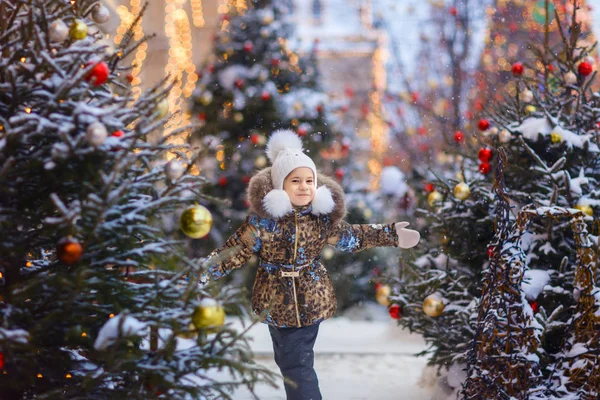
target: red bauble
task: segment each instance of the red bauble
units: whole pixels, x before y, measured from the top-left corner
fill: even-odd
[[[252,134],[250,137],[250,141],[255,145],[258,145],[260,142],[260,135],[256,134]]]
[[[348,151],[350,148],[350,144],[349,142],[346,142],[342,143],[342,150],[344,151]]]
[[[453,16],[457,16],[458,12],[456,7],[450,7],[449,9],[449,13]]]
[[[308,131],[304,128],[298,128],[297,133],[298,136],[302,137],[306,136],[307,132]]]
[[[376,292],[380,287],[384,286],[381,284],[383,283],[378,282],[376,284],[375,282],[374,288]]]
[[[254,47],[251,41],[246,41],[244,44],[243,48],[245,52],[249,52],[253,51]]]
[[[485,175],[489,173],[491,169],[489,163],[482,162],[479,166],[479,172]]]
[[[478,127],[481,131],[485,131],[485,130],[489,129],[490,125],[490,122],[486,119],[481,119],[478,123]]]
[[[400,305],[396,304],[392,304],[389,308],[389,314],[392,319],[396,319],[397,320],[401,318],[401,309]]]
[[[1,371],[4,367],[4,355],[1,351],[0,353],[0,369]]]
[[[280,62],[280,59],[278,58],[272,58],[271,61],[271,65],[274,67],[278,66]]]
[[[431,183],[427,183],[424,188],[426,193],[430,193],[434,191],[435,189],[434,185]]]
[[[242,181],[244,184],[248,184],[250,182],[251,178],[249,175],[245,175],[242,177]]]
[[[549,63],[546,67],[547,71],[552,72],[554,71],[554,67],[550,64]]]
[[[517,62],[512,65],[512,74],[515,76],[520,76],[522,75],[524,71],[524,67],[523,66],[520,62]]]
[[[489,163],[490,159],[491,160],[493,153],[491,149],[486,147],[485,148],[481,148],[478,153],[478,157],[481,162],[484,163]]]
[[[582,61],[578,66],[578,71],[581,76],[586,76],[590,75],[593,71],[593,67],[592,66],[589,62],[585,61]]]
[[[240,89],[244,87],[244,80],[240,78],[239,78],[235,80],[235,84],[236,88]]]
[[[465,113],[465,117],[470,120],[472,120],[474,117],[474,113],[471,111],[466,111]]]
[[[271,99],[271,96],[270,92],[266,91],[263,91],[261,95],[261,99],[264,101],[267,101]]]
[[[597,129],[600,129],[600,121],[596,122],[596,125]]]
[[[323,106],[324,105],[320,104],[316,107],[316,109],[318,113],[322,113],[323,111]]]
[[[223,176],[218,179],[218,185],[223,187],[227,186],[228,182],[228,178]]]
[[[337,170],[336,168],[335,175],[338,179],[342,179],[344,176],[344,170],[340,168],[338,168]]]
[[[113,132],[112,132],[111,136],[116,137],[122,137],[124,134],[125,133],[121,130],[117,130]]]
[[[90,72],[86,76],[86,80],[90,82],[95,86],[99,86],[105,83],[108,79],[110,72],[108,65],[104,62],[100,62],[94,66]],[[87,62],[86,67],[92,64],[95,62]]]
[[[455,142],[459,143],[463,143],[464,141],[464,134],[460,131],[456,131],[454,134],[454,138]]]
[[[204,112],[200,112],[198,115],[198,118],[202,121],[206,121],[206,114]]]
[[[418,92],[412,92],[411,95],[411,99],[413,103],[414,103],[418,102],[419,98],[420,97]]]
[[[488,259],[489,258],[493,258],[494,256],[494,248],[493,246],[489,246],[487,250]]]
[[[533,301],[529,303],[534,313],[537,313],[539,309],[539,303],[537,301]]]
[[[251,205],[250,201],[248,199],[244,199],[244,206],[247,208],[249,208]]]
[[[127,81],[130,83],[132,83],[134,79],[134,76],[132,74],[128,74],[126,77]]]
[[[426,135],[427,133],[427,129],[424,127],[419,127],[418,130],[418,134],[422,136]]]
[[[68,237],[60,240],[57,245],[57,256],[60,261],[65,264],[70,265],[76,263],[81,257],[83,253],[83,248],[80,243],[76,240],[72,238]]]

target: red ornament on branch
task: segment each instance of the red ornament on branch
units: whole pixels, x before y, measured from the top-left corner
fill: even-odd
[[[528,303],[532,309],[534,313],[537,313],[539,309],[539,303],[536,301],[532,301]]]
[[[280,61],[280,59],[278,58],[272,58],[271,61],[271,66],[276,67],[279,65]]]
[[[518,62],[517,62],[512,65],[512,74],[515,76],[520,76],[522,75],[524,71],[524,67],[522,63]]]
[[[458,13],[457,8],[452,6],[452,7],[449,8],[449,11],[450,15],[455,16],[457,16]]]
[[[479,172],[485,175],[486,175],[490,172],[491,168],[489,163],[486,163],[484,162],[479,165]]]
[[[338,168],[337,170],[336,168],[335,174],[336,178],[340,179],[341,180],[344,176],[344,170],[340,168]]]
[[[322,113],[323,111],[323,106],[324,105],[320,104],[316,107],[316,111],[319,113]]]
[[[396,304],[392,304],[389,308],[389,314],[391,318],[397,320],[401,318],[401,309],[400,305]]]
[[[71,237],[67,237],[60,240],[57,245],[57,256],[60,261],[65,264],[70,265],[75,263],[80,260],[83,253],[83,248],[79,242]]]
[[[108,79],[110,73],[108,65],[104,62],[100,62],[94,66],[90,72],[86,76],[86,80],[95,86],[99,86],[105,83]],[[92,64],[95,62],[87,62],[86,67]]]
[[[200,112],[198,115],[198,117],[201,121],[205,122],[206,120],[206,114],[204,112]]]
[[[490,122],[486,119],[481,119],[478,123],[478,128],[482,131],[484,131],[490,128]]]
[[[239,78],[235,80],[235,87],[239,89],[243,88],[244,86],[244,80],[240,78]]]
[[[459,143],[463,143],[464,141],[464,134],[460,131],[456,131],[454,134],[454,138],[455,142]]]
[[[0,353],[0,369],[1,371],[4,367],[4,355],[1,351]]]
[[[478,155],[479,160],[483,163],[489,163],[490,159],[491,160],[493,153],[491,149],[486,147],[480,149]]]
[[[426,193],[430,193],[434,191],[435,189],[434,185],[431,183],[427,183],[424,189]]]
[[[578,66],[578,71],[580,75],[585,77],[586,76],[590,75],[593,71],[593,67],[592,67],[591,63],[590,63],[586,61],[582,61]]]
[[[250,182],[251,178],[252,177],[248,175],[245,175],[242,177],[242,181],[244,184],[248,184]]]
[[[228,181],[227,177],[224,176],[219,178],[218,183],[219,186],[224,187],[228,185]]]
[[[302,137],[306,136],[307,132],[307,129],[303,127],[299,127],[297,131],[297,135],[300,137]]]
[[[487,250],[487,254],[490,259],[494,257],[495,253],[494,251],[494,247],[493,246],[489,246]]]
[[[248,53],[253,51],[254,47],[253,43],[250,41],[248,41],[244,42],[243,50]]]
[[[124,132],[121,130],[117,130],[113,132],[112,132],[111,136],[116,137],[120,137],[124,136]]]
[[[267,101],[271,99],[271,94],[267,91],[266,90],[262,92],[261,97],[261,98],[263,101]]]

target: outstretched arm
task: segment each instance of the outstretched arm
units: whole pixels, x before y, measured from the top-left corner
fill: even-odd
[[[338,249],[347,252],[355,252],[374,247],[382,247],[384,246],[408,248],[413,247],[418,243],[420,236],[418,232],[413,230],[405,229],[408,223],[404,222],[388,224],[350,224],[344,221],[339,221],[333,228],[328,240],[329,244],[333,245]]]
[[[246,220],[226,242],[222,247],[212,252],[209,256],[209,258],[217,256],[227,249],[234,249],[232,253],[224,260],[210,266],[208,270],[212,279],[218,279],[223,276],[227,275],[233,270],[242,267],[251,255],[259,251],[262,246],[259,229],[253,223],[254,219],[251,215]]]

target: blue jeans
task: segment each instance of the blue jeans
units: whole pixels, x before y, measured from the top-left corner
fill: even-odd
[[[287,400],[321,400],[322,398],[319,388],[317,375],[313,367],[314,363],[314,353],[313,349],[318,333],[319,323],[313,325],[299,328],[282,328],[274,327],[269,325],[270,334],[273,342],[274,358],[284,378],[289,379],[294,384],[284,381]]]

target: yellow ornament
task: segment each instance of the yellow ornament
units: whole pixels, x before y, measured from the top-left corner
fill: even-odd
[[[88,31],[88,27],[87,25],[84,21],[77,19],[75,20],[74,20],[70,27],[69,31],[69,35],[72,40],[81,40],[87,37]]]
[[[379,304],[387,307],[391,304],[389,298],[389,297],[391,293],[391,288],[387,285],[380,285],[376,290],[376,299]]]
[[[562,137],[559,133],[553,132],[551,134],[551,142],[554,143],[558,143],[562,141]]]
[[[450,241],[450,237],[446,234],[442,234],[440,237],[440,243],[443,245],[445,245],[449,243]]]
[[[467,199],[468,198],[470,194],[470,190],[469,186],[465,183],[463,182],[459,182],[455,187],[453,191],[454,196],[458,199],[462,201]]]
[[[443,301],[438,294],[434,293],[426,297],[423,303],[423,309],[424,313],[431,317],[437,317],[442,314],[445,307]]]
[[[442,201],[443,197],[438,191],[435,190],[429,194],[427,200],[428,204],[432,207],[437,203]]]
[[[525,108],[525,112],[528,114],[530,114],[536,111],[537,110],[535,106],[531,105],[527,105]]]
[[[159,118],[163,118],[167,116],[169,112],[169,104],[167,99],[163,99],[157,104],[156,109],[156,111],[158,115]]]
[[[579,210],[583,212],[585,214],[589,216],[593,216],[593,211],[592,207],[588,204],[577,204],[574,208]]]
[[[199,306],[195,308],[191,317],[193,326],[197,329],[203,329],[209,333],[213,333],[217,331],[219,327],[223,327],[225,320],[225,311],[214,299],[204,299]]]
[[[235,122],[240,123],[244,120],[244,117],[242,113],[240,112],[236,112],[235,114],[234,112],[233,118]]]
[[[212,216],[209,210],[204,206],[196,204],[196,205],[188,207],[181,215],[180,220],[180,226],[183,232],[188,236],[195,239],[205,237],[210,231],[212,224]]]

